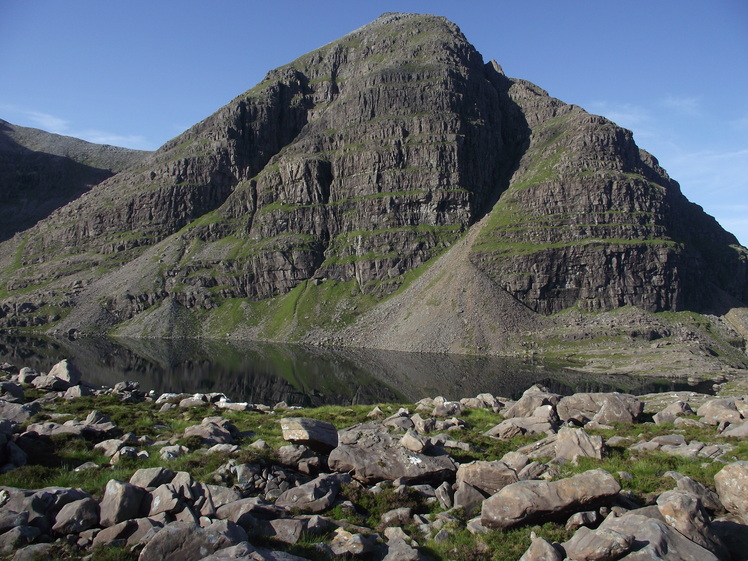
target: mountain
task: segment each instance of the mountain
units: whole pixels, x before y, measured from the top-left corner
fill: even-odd
[[[28,228],[47,216],[54,210],[72,201],[95,185],[141,160],[148,152],[90,143],[75,138],[53,134],[36,129],[17,126],[0,119],[0,241],[8,239],[18,232]]]
[[[507,77],[495,61],[487,63],[453,23],[435,15],[385,14],[374,22],[267,74],[264,80],[152,154],[96,186],[2,246],[0,265],[2,325],[54,331],[149,336],[236,337],[449,352],[515,353],[540,341],[627,337],[645,341],[676,336],[685,344],[695,327],[661,314],[689,311],[731,318],[703,328],[731,364],[745,364],[742,310],[748,300],[748,251],[699,207],[689,202],[652,156],[637,147],[629,130],[553,98],[532,83]],[[607,329],[601,316],[623,309]]]

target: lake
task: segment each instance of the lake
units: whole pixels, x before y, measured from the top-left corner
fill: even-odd
[[[70,359],[81,371],[86,381],[106,387],[127,380],[137,381],[143,391],[200,393],[221,392],[233,400],[272,405],[283,400],[290,405],[361,404],[393,402],[414,402],[424,397],[444,396],[449,399],[474,396],[483,392],[515,399],[534,383],[539,383],[560,394],[596,391],[619,391],[636,394],[686,389],[706,392],[712,383],[690,386],[684,383],[619,375],[586,374],[556,365],[496,357],[408,353],[376,350],[310,347],[298,345],[206,340],[120,339],[81,338],[71,340],[0,333],[0,362],[7,362],[18,368],[25,366],[44,372],[61,359]]]

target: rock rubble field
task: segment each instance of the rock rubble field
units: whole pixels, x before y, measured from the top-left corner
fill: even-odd
[[[682,392],[638,397],[619,393],[578,393],[562,396],[533,385],[517,401],[487,394],[452,402],[438,396],[410,404],[355,405],[302,410],[280,403],[275,405],[236,403],[221,393],[156,395],[142,392],[134,381],[103,389],[86,383],[75,366],[63,359],[46,374],[2,364],[0,413],[0,554],[4,560],[61,559],[170,561],[362,559],[366,560],[489,559],[608,561],[623,560],[747,560],[748,552],[748,398]]]

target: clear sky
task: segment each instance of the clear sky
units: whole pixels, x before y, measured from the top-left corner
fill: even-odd
[[[0,119],[92,141],[142,149],[155,149],[260,81],[266,72],[364,25],[386,11],[433,13],[452,19],[487,60],[497,59],[508,76],[530,80],[560,99],[609,118],[632,131],[639,146],[653,153],[690,199],[700,205],[743,243],[748,245],[748,3],[744,0],[503,0],[465,2],[434,0],[364,1],[132,0],[0,0]]]

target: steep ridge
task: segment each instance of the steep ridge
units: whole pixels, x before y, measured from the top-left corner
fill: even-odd
[[[485,62],[454,24],[441,17],[387,13],[373,23],[269,73],[263,81],[134,166],[105,181],[3,247],[0,259],[0,325],[135,336],[191,336],[294,340],[408,350],[502,353],[517,342],[517,334],[553,328],[558,312],[572,308],[593,313],[633,305],[647,312],[690,310],[724,313],[748,301],[748,252],[697,206],[689,203],[653,157],[637,148],[629,131],[554,98],[528,82],[507,78],[496,62]]]
[[[698,206],[689,203],[653,156],[637,148],[630,132],[601,117],[588,114],[580,108],[561,103],[530,83],[515,80],[509,92],[527,118],[532,132],[529,147],[523,155],[510,186],[492,212],[473,252],[472,261],[515,297],[539,313],[552,314],[577,304],[582,310],[597,311],[632,305],[651,311],[675,310],[724,311],[748,300],[747,251]]]
[[[74,138],[49,133],[36,129],[17,126],[0,119],[0,241],[10,238],[16,233],[32,226],[58,208],[77,198],[93,186],[145,158],[148,152],[90,143]]]

